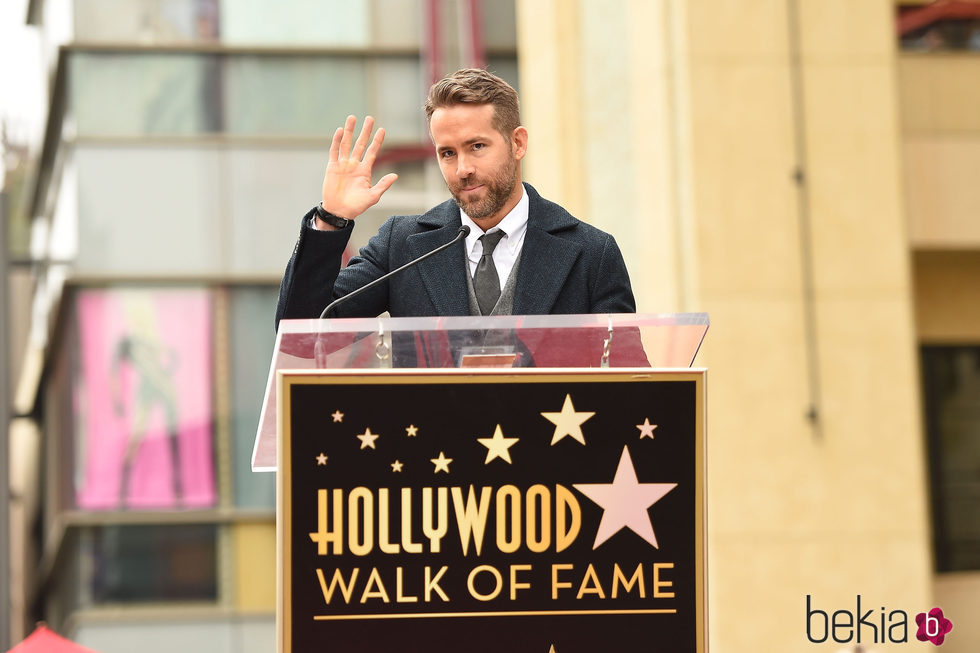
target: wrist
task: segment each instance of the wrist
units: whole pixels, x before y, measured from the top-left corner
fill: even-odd
[[[316,223],[318,227],[322,224],[327,228],[342,229],[347,227],[353,220],[339,216],[324,209],[322,202],[319,202],[314,208]]]

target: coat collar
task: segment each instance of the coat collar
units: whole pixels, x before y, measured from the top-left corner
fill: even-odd
[[[575,226],[579,222],[559,205],[542,198],[530,184],[523,183],[528,195],[529,207],[529,227],[534,227],[548,233],[555,233]],[[418,223],[423,226],[434,228],[453,226],[458,230],[461,223],[459,216],[459,209],[454,200],[450,199],[434,207],[417,218]]]
[[[555,235],[578,225],[578,221],[560,206],[541,197],[531,185],[525,184],[529,201],[529,221],[519,265],[513,314],[548,314],[558,297],[572,268],[582,252],[582,246],[575,242]],[[454,247],[419,264],[420,272],[430,297],[439,315],[467,315],[469,311],[466,278],[465,254]],[[408,237],[406,243],[412,258],[418,257],[455,237],[461,224],[458,206],[450,199],[417,217],[418,225],[428,229]]]

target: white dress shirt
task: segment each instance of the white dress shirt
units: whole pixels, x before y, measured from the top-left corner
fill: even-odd
[[[512,210],[495,226],[488,232],[502,231],[506,234],[499,242],[493,252],[493,258],[502,290],[510,275],[520,253],[527,230],[529,201],[527,193],[522,184],[522,197]],[[470,232],[465,240],[470,276],[472,277],[483,254],[483,245],[479,239],[485,232],[460,209],[461,223],[470,227]]]

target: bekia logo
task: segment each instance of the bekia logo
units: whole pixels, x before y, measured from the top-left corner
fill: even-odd
[[[908,612],[899,609],[887,610],[883,605],[877,612],[873,607],[863,611],[862,597],[856,594],[856,609],[852,612],[847,609],[834,610],[831,614],[814,606],[811,595],[806,595],[806,632],[808,640],[813,643],[824,643],[829,638],[838,643],[908,643]],[[952,621],[945,617],[941,608],[936,607],[927,612],[918,613],[915,617],[917,628],[915,636],[917,640],[940,646],[953,627]]]
[[[920,613],[916,615],[915,620],[918,627],[916,638],[920,641],[929,641],[937,646],[941,645],[944,641],[946,635],[952,630],[953,626],[952,622],[945,617],[941,608],[935,607],[927,613]]]

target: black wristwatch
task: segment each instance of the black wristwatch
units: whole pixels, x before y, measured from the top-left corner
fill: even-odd
[[[340,229],[347,227],[352,221],[348,219],[337,216],[325,210],[320,201],[314,208],[317,217],[324,222]]]

